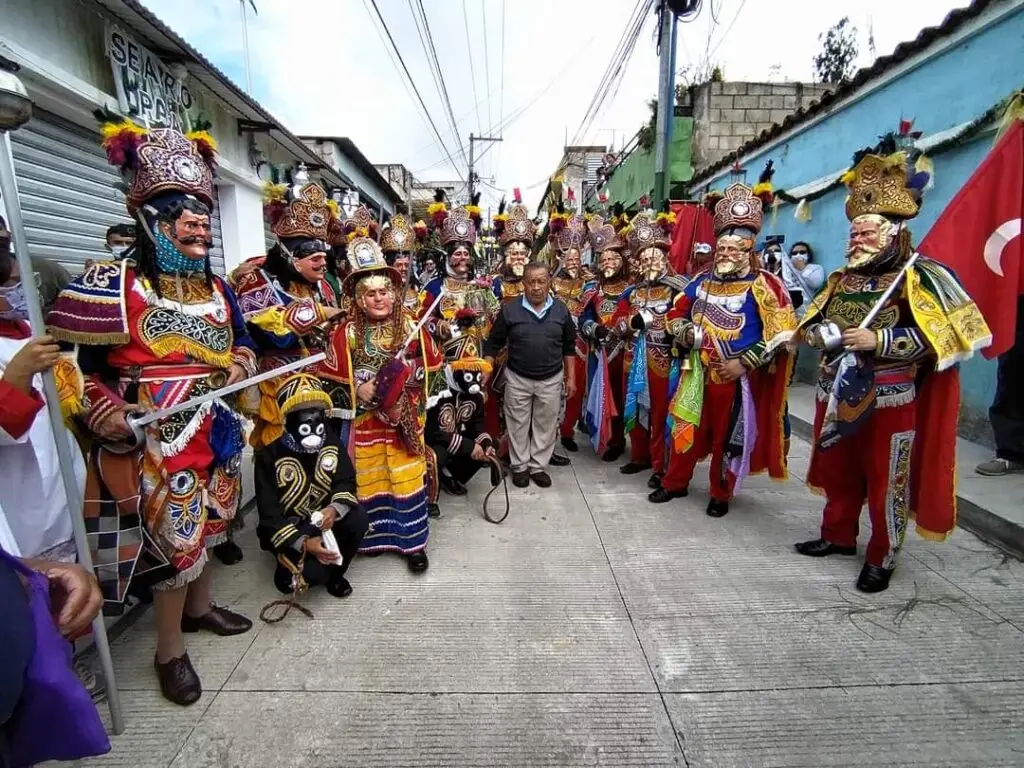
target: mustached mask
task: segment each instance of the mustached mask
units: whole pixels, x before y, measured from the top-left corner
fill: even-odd
[[[324,444],[326,433],[326,422],[324,409],[317,407],[309,407],[291,411],[285,418],[285,430],[298,447],[306,451],[311,452],[319,451]]]

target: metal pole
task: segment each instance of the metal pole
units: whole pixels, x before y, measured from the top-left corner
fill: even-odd
[[[7,131],[0,131],[0,193],[7,202],[6,207],[9,228],[19,268],[33,335],[37,337],[47,333],[20,211],[20,203],[12,160],[10,136]],[[74,472],[73,451],[69,433],[65,426],[56,385],[52,371],[42,373],[43,388],[74,533],[80,564],[91,572],[93,567],[83,516],[83,501]],[[113,732],[119,735],[125,730],[119,694],[117,690],[106,627],[101,613],[91,624],[108,689],[107,693]]]
[[[667,2],[662,2],[661,15],[659,84],[658,93],[658,106],[656,122],[656,131],[654,197],[653,205],[656,209],[668,195],[668,157],[674,111],[674,58],[676,19],[674,12],[669,8]]]
[[[245,61],[245,66],[247,90],[248,96],[252,95],[251,63],[248,37],[246,4],[247,0],[239,0],[240,4],[243,45],[243,49]]]
[[[470,201],[475,191],[474,178],[475,148],[475,137],[471,132],[470,137],[470,150],[469,165],[468,188],[468,192]]]

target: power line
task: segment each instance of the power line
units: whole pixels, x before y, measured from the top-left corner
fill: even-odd
[[[504,93],[506,62],[505,48],[506,34],[506,0],[502,0],[501,11],[501,71],[499,95],[499,120],[504,120]],[[500,165],[501,155],[501,147],[499,146],[497,156],[492,165]]]
[[[455,118],[436,48],[427,16],[424,9],[423,0],[417,0],[419,11],[423,24],[429,49],[428,59],[431,59],[438,78],[440,94],[446,108],[448,116],[464,162],[467,161],[465,149],[458,131],[458,124]]]
[[[469,68],[471,75],[472,87],[477,119],[478,131],[483,135],[481,115],[479,109],[480,101],[477,96],[477,89],[475,75],[475,71],[469,26],[468,14],[466,6],[466,0],[462,0],[462,8],[464,20],[467,47]]]
[[[727,37],[737,20],[743,10],[747,0],[741,0],[741,1],[736,13],[723,35],[715,46],[713,50],[708,54],[707,59],[710,63],[711,58],[715,54]]]
[[[487,95],[487,106],[488,122],[493,123],[490,93],[489,56],[489,52],[486,17],[486,2],[481,2],[481,8],[484,46],[484,57],[486,84],[485,84]]]
[[[437,138],[439,143],[452,166],[458,174],[462,172],[449,151],[440,134],[407,67],[395,41],[379,9],[376,0],[368,0],[377,16],[386,34],[392,48],[408,80],[430,126]],[[368,1],[364,0],[364,5]]]

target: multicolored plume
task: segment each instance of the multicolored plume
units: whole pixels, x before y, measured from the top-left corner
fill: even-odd
[[[497,238],[500,237],[505,227],[508,217],[505,212],[506,206],[506,200],[504,195],[499,203],[498,212],[492,219],[493,236]]]
[[[138,164],[138,150],[145,141],[150,131],[128,118],[121,117],[108,109],[94,111],[94,115],[101,124],[102,147],[105,151],[109,163],[123,171],[134,170]]]
[[[434,202],[428,206],[427,212],[431,219],[432,226],[439,229],[449,214],[445,201],[445,192],[443,188],[436,188],[434,196]]]
[[[471,196],[469,204],[465,206],[467,212],[473,221],[475,226],[479,229],[481,218],[481,210],[479,204],[481,197],[481,192],[476,192]]]
[[[774,189],[772,183],[772,179],[774,175],[774,165],[773,160],[769,159],[759,177],[758,182],[752,189],[752,194],[760,198],[765,209],[770,206],[774,198]]]
[[[676,214],[671,209],[670,202],[667,198],[663,203],[661,212],[660,210],[656,217],[656,222],[670,236],[674,233],[677,220]]]

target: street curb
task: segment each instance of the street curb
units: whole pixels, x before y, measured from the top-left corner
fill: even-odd
[[[958,514],[957,519],[958,526],[974,534],[984,541],[1019,559],[1024,561],[1024,527],[999,516],[958,494],[957,501]],[[790,411],[791,430],[794,435],[808,441],[813,441],[813,424]]]

